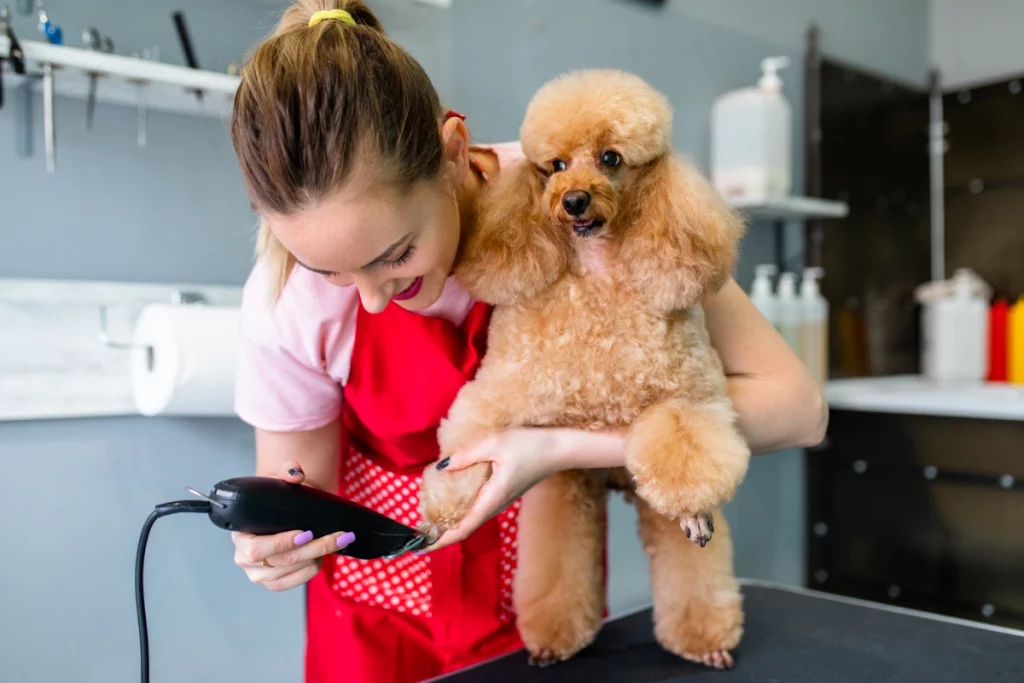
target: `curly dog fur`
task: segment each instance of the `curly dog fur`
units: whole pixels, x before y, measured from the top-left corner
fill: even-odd
[[[591,642],[601,626],[605,603],[601,562],[607,489],[624,489],[637,505],[641,537],[651,565],[656,635],[662,646],[680,656],[720,668],[733,665],[730,652],[741,639],[743,616],[739,589],[732,572],[732,548],[725,519],[715,514],[733,495],[746,473],[751,452],[738,430],[723,371],[704,324],[701,302],[727,282],[745,227],[692,166],[671,150],[671,110],[666,99],[638,77],[615,70],[588,70],[563,75],[542,87],[530,102],[520,133],[527,161],[508,168],[484,194],[475,226],[466,236],[454,275],[475,298],[494,304],[487,351],[476,377],[462,389],[439,431],[442,458],[495,431],[520,425],[620,430],[626,435],[626,470],[565,471],[533,487],[523,498],[514,597],[519,630],[534,662],[544,664],[568,659]],[[487,464],[452,472],[427,468],[421,498],[426,532],[434,538],[460,521],[491,472]]]

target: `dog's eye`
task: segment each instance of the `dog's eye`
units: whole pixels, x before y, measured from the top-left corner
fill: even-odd
[[[561,159],[557,159],[552,162],[552,168],[554,172],[560,172],[565,171],[567,167],[565,162]]]
[[[602,164],[614,168],[619,166],[621,162],[621,157],[617,152],[610,150],[604,152],[601,158]]]

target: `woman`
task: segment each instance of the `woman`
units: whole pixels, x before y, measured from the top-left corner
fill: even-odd
[[[342,0],[302,0],[287,10],[275,34],[257,48],[245,69],[233,110],[232,135],[246,187],[261,218],[259,257],[244,290],[242,348],[237,391],[237,412],[256,429],[257,473],[334,491],[410,525],[417,523],[417,477],[437,456],[435,430],[461,386],[471,378],[483,353],[489,308],[470,300],[450,276],[463,231],[473,223],[475,199],[490,177],[519,158],[517,146],[472,147],[463,117],[442,110],[438,96],[419,64],[385,36],[375,16],[361,3]],[[251,580],[277,592],[308,583],[306,680],[312,683],[343,681],[417,681],[519,648],[508,588],[515,565],[515,500],[532,485],[560,469],[623,466],[624,448],[620,436],[569,430],[516,429],[455,455],[447,465],[454,470],[487,459],[495,472],[468,518],[424,555],[365,563],[332,553],[357,540],[346,529],[319,540],[303,529],[264,538],[234,533],[235,559]],[[707,304],[706,321],[729,378],[729,391],[754,452],[817,444],[822,439],[828,415],[821,393],[804,367],[732,280]]]

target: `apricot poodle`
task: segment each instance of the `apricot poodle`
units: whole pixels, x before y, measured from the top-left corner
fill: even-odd
[[[476,299],[494,304],[486,355],[475,378],[462,389],[438,433],[443,457],[494,431],[517,426],[552,426],[623,431],[627,448],[625,470],[564,471],[542,482],[525,494],[519,520],[517,572],[513,589],[518,628],[535,664],[566,660],[591,643],[601,626],[606,599],[602,565],[607,489],[625,490],[638,511],[640,536],[650,563],[656,637],[664,648],[685,658],[720,668],[733,666],[730,652],[741,639],[743,615],[727,524],[717,509],[732,497],[746,473],[750,455],[728,395],[722,365],[709,340],[700,303],[728,281],[745,227],[701,175],[671,148],[671,109],[666,99],[638,77],[618,71],[590,70],[566,74],[541,87],[530,103],[520,133],[527,161],[506,169],[483,197],[476,225],[468,234],[454,274]],[[454,472],[426,468],[421,496],[425,532],[433,539],[459,522],[491,472],[489,463]]]

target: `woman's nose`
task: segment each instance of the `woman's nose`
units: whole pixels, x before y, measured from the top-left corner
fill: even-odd
[[[390,301],[390,297],[383,286],[375,282],[357,279],[355,284],[359,293],[361,302],[364,309],[369,313],[373,314],[382,312]]]

